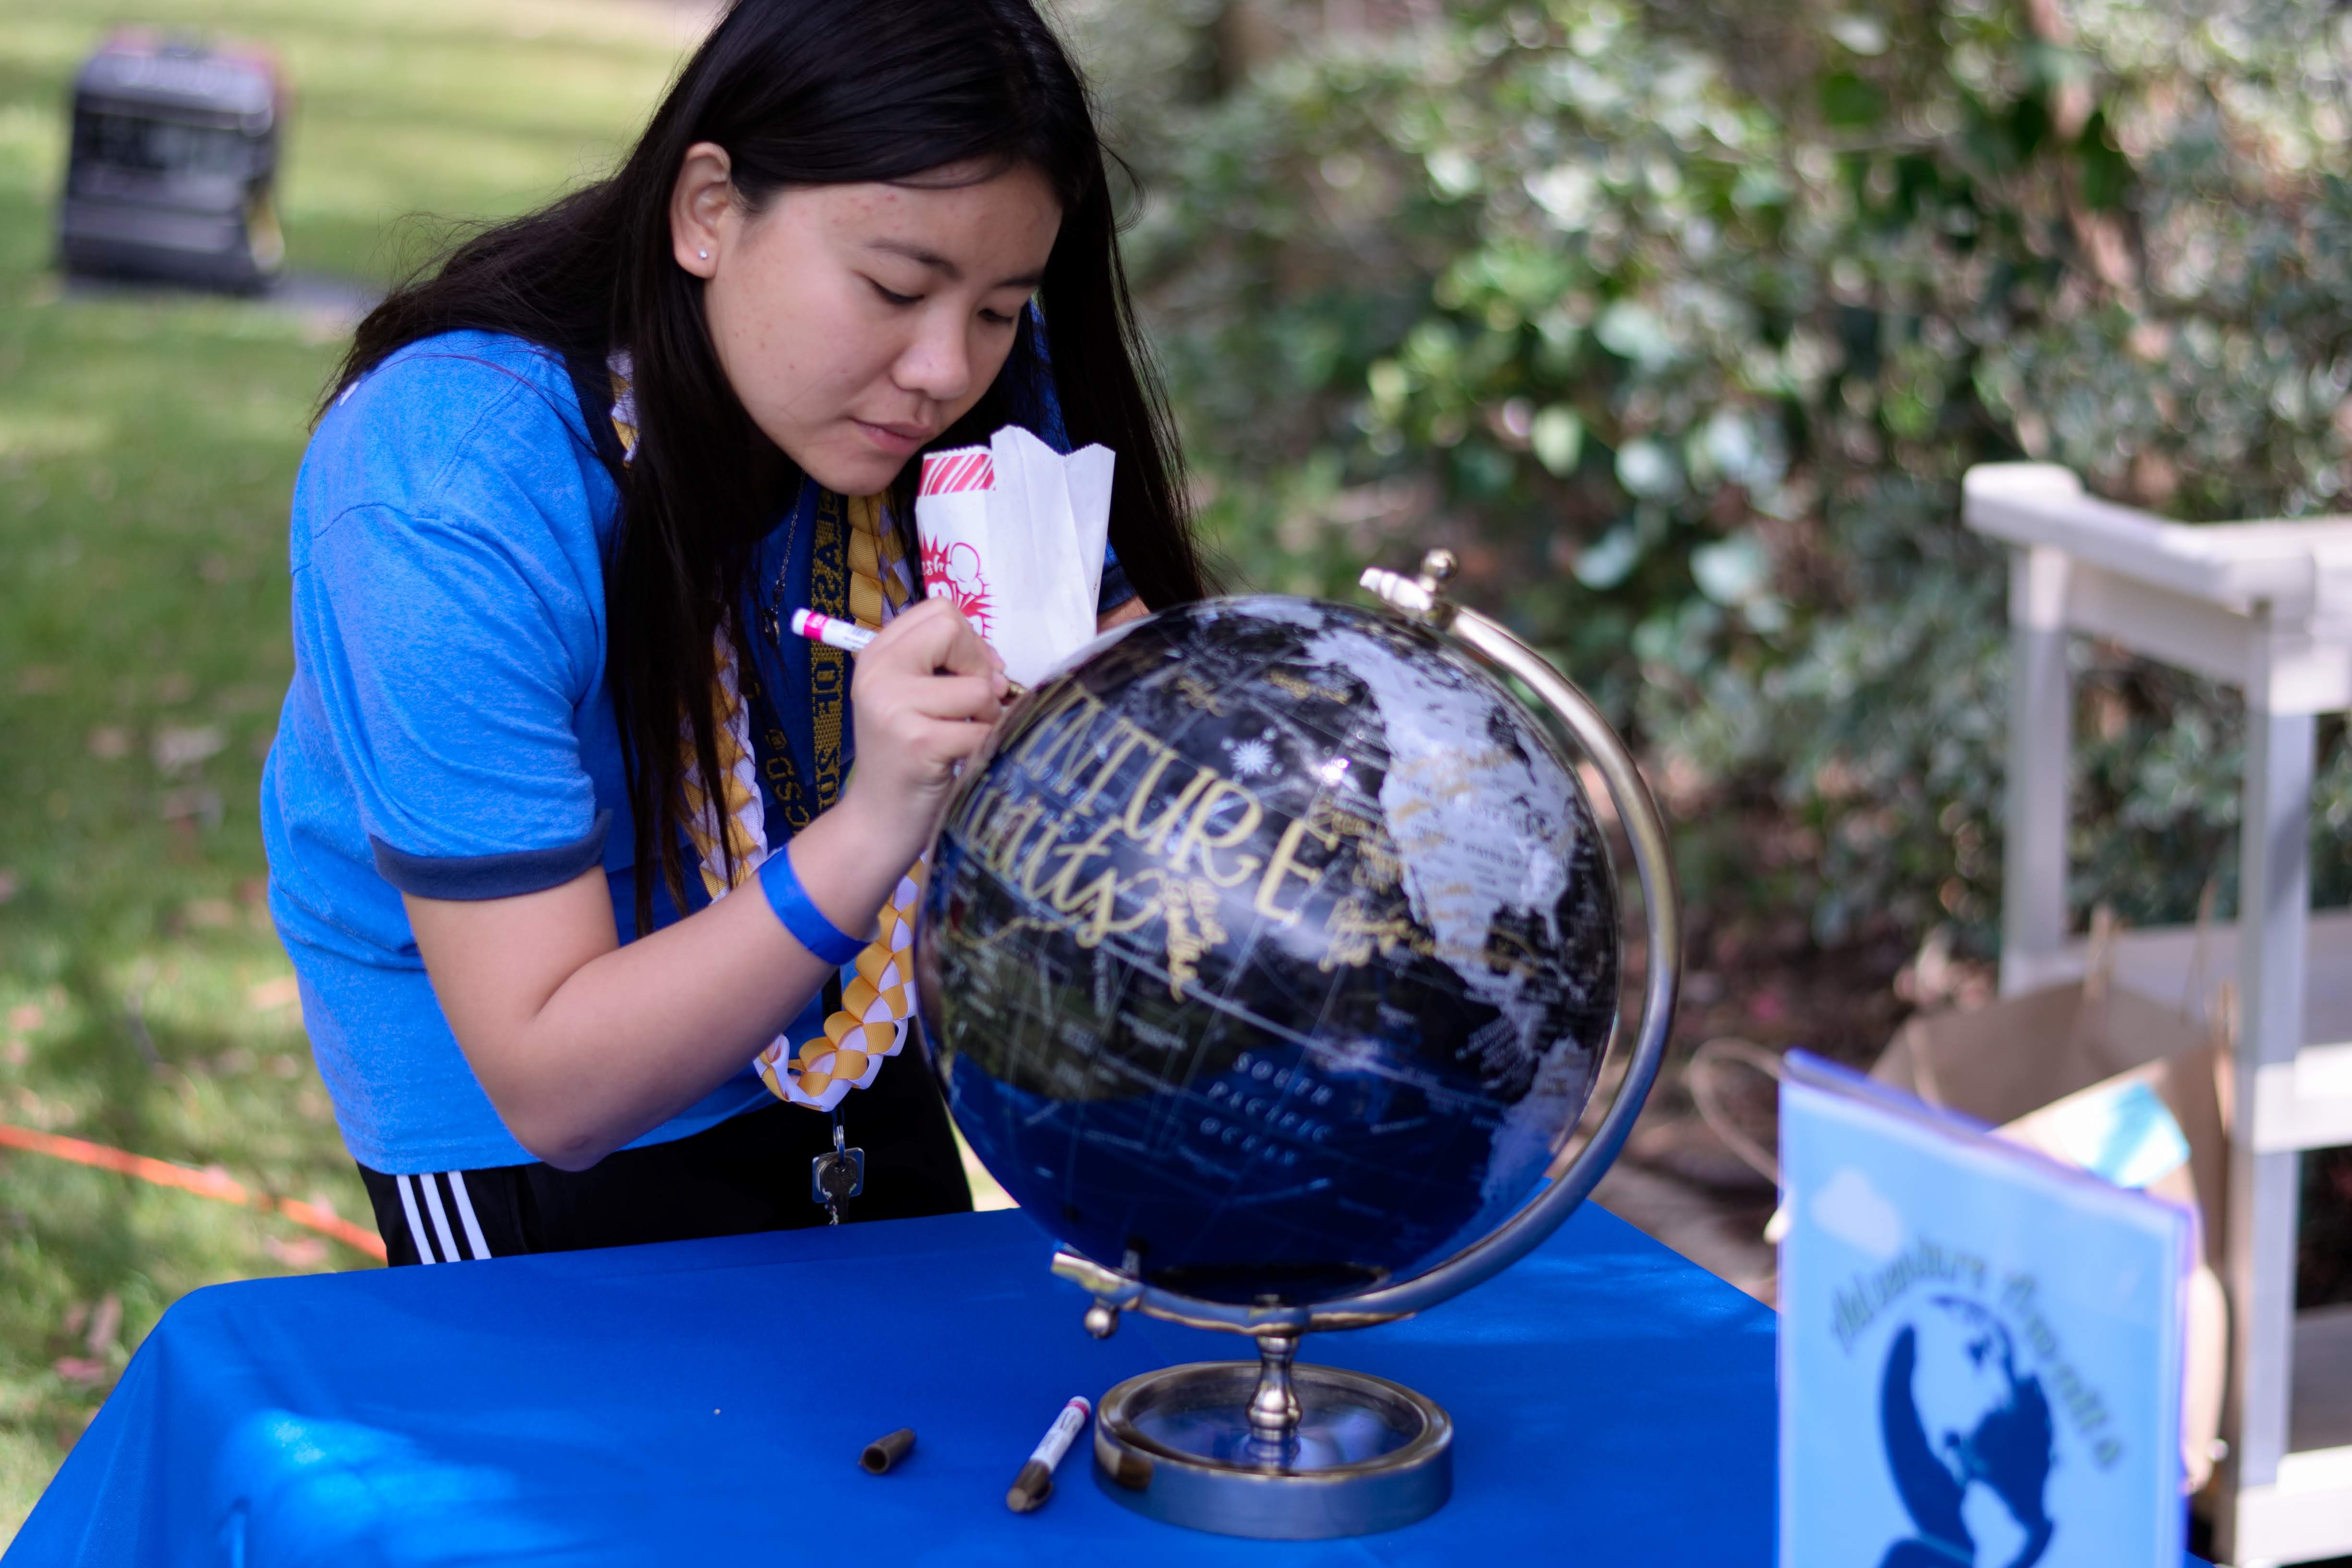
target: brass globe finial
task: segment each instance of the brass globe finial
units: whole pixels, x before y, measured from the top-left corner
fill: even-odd
[[[1417,577],[1412,577],[1374,567],[1362,571],[1359,585],[1406,616],[1442,630],[1452,624],[1456,610],[1445,589],[1459,570],[1458,559],[1452,550],[1439,547],[1424,552]]]
[[[1426,551],[1422,561],[1417,585],[1428,598],[1429,607],[1423,616],[1427,623],[1442,630],[1451,625],[1456,610],[1447,592],[1447,586],[1459,570],[1459,560],[1453,550],[1440,547]]]

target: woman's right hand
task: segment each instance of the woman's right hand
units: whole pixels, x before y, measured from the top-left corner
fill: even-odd
[[[582,1169],[683,1110],[736,1072],[837,972],[788,933],[758,890],[741,891],[642,939],[620,945],[606,876],[597,866],[556,889],[476,902],[404,896],[433,990],[478,1079],[512,1133],[533,1155],[566,1169]],[[949,602],[931,600],[898,617],[857,659],[853,685],[857,762],[842,797],[785,848],[804,894],[843,932],[871,932],[877,910],[926,845],[954,779],[954,763],[973,754],[992,732],[1006,686],[1002,662]]]
[[[1003,664],[950,601],[923,600],[892,620],[856,659],[850,694],[856,737],[855,766],[840,803],[894,845],[903,840],[909,862],[927,842],[955,779],[955,766],[982,746],[1000,714],[1007,686]]]

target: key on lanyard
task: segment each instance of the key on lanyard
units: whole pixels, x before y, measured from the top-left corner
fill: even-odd
[[[827,1207],[829,1226],[840,1224],[842,1203],[861,1194],[863,1188],[865,1158],[864,1149],[845,1146],[845,1133],[841,1111],[836,1107],[833,1113],[833,1151],[814,1157],[811,1163],[812,1200]]]

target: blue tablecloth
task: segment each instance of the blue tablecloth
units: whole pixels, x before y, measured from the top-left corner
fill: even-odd
[[[1083,1296],[1047,1276],[1048,1246],[1025,1217],[1004,1213],[444,1266],[238,1283],[194,1292],[166,1313],[18,1536],[6,1563],[313,1564],[721,1563],[1629,1563],[1764,1568],[1773,1558],[1773,1317],[1765,1308],[1590,1205],[1541,1249],[1486,1288],[1404,1324],[1310,1339],[1306,1356],[1395,1377],[1438,1399],[1457,1421],[1454,1499],[1430,1521],[1383,1535],[1305,1545],[1199,1535],[1140,1518],[1097,1492],[1084,1447],[1074,1450],[1045,1510],[1015,1517],[1002,1501],[1013,1473],[1066,1398],[1171,1362],[1233,1354],[1236,1341],[1132,1319],[1108,1343],[1082,1332]],[[919,1434],[914,1455],[878,1479],[855,1464],[866,1441],[906,1425]]]

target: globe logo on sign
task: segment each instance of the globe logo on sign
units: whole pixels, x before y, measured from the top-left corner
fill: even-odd
[[[1881,1426],[1886,1462],[1916,1533],[1889,1546],[1880,1568],[1952,1568],[1957,1563],[1995,1568],[2032,1568],[2046,1552],[2057,1528],[2046,1511],[2045,1494],[2053,1461],[2053,1413],[2038,1376],[2021,1372],[2009,1329],[1982,1304],[1948,1294],[1935,1298],[1892,1339],[1881,1383]]]

